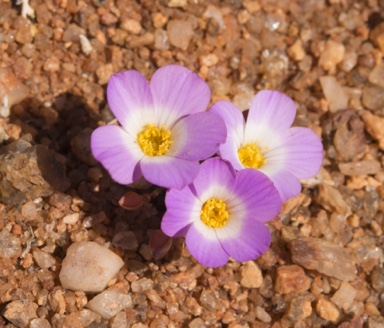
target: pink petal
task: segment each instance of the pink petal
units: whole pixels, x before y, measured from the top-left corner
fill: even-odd
[[[138,163],[143,156],[141,149],[139,147],[125,131],[124,129],[118,126],[109,125],[97,128],[92,134],[91,139],[91,148],[94,156],[107,170],[115,181],[121,184],[129,184],[141,178],[142,176]]]
[[[150,88],[152,92],[153,98],[160,124],[166,124],[170,127],[178,119],[186,115],[206,111],[210,98],[210,90],[207,84],[195,73],[184,67],[176,65],[167,65],[157,70],[152,77],[150,84]]]
[[[181,190],[172,189],[167,191],[165,201],[167,210],[163,217],[161,225],[162,230],[169,236],[174,237],[179,237],[184,236],[184,228],[188,226],[195,221],[200,219],[202,204],[200,200],[198,200],[191,190],[189,186],[188,186]]]
[[[144,122],[142,116],[144,113],[148,116],[150,112],[153,112],[153,103],[150,88],[148,82],[142,74],[133,70],[129,70],[112,75],[107,86],[107,96],[109,105],[113,113],[121,125],[125,128],[128,133],[131,133],[132,127],[133,125],[135,128],[135,132],[139,131],[145,124],[151,122]]]
[[[225,141],[226,137],[226,128],[223,121],[216,114],[206,112],[189,115],[176,123],[172,130],[172,137],[174,141],[169,155],[180,158],[197,161],[198,160],[204,160],[213,155],[218,151],[219,145]]]
[[[236,184],[236,175],[231,165],[227,162],[217,157],[206,160],[201,165],[199,173],[193,183],[196,193],[200,200],[204,202],[212,197],[221,198],[226,198],[230,195]]]
[[[274,133],[278,133],[287,129],[291,126],[295,118],[296,112],[296,106],[292,99],[285,95],[277,91],[263,90],[264,91],[259,91],[253,100],[248,114],[245,132],[245,140],[249,141],[262,139],[262,137],[265,133],[265,131],[271,131]]]
[[[199,169],[199,163],[168,156],[146,156],[140,161],[140,166],[142,173],[146,180],[156,185],[167,188],[181,189],[190,184],[194,179],[198,173]]]
[[[186,235],[186,245],[191,254],[203,265],[209,267],[218,267],[222,266],[226,264],[229,258],[228,254],[224,250],[221,245],[218,239],[216,234],[215,229],[207,227],[202,221],[198,220],[190,226]]]

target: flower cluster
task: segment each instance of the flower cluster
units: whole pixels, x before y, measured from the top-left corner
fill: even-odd
[[[217,267],[225,264],[230,256],[238,261],[252,260],[264,253],[270,245],[271,237],[265,223],[273,219],[279,212],[284,201],[300,192],[301,188],[299,179],[315,176],[321,165],[323,153],[321,141],[309,128],[291,127],[296,114],[295,104],[290,98],[276,91],[260,91],[254,98],[246,121],[238,108],[229,101],[218,101],[206,112],[210,97],[209,87],[198,75],[183,67],[175,65],[169,65],[156,70],[149,84],[139,72],[131,70],[112,75],[108,85],[107,96],[109,105],[120,124],[99,127],[92,133],[91,146],[94,157],[107,169],[114,180],[122,184],[129,184],[143,178],[151,183],[168,189],[165,200],[167,210],[160,225],[164,233],[172,237],[185,237],[187,246],[192,255],[203,265]]]

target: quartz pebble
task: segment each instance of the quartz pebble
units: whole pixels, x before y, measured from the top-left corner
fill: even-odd
[[[363,175],[374,174],[378,173],[381,169],[381,165],[379,161],[373,160],[364,160],[364,161],[345,163],[341,163],[338,165],[341,172],[345,175],[352,176]]]
[[[321,297],[318,301],[316,305],[316,310],[320,317],[328,321],[335,323],[338,321],[339,317],[339,311],[337,307],[334,304],[324,297]]]
[[[249,261],[242,267],[240,269],[241,278],[240,283],[243,287],[250,288],[259,288],[263,283],[263,278],[262,273],[260,269],[253,261]]]
[[[380,150],[384,150],[384,118],[376,115],[374,115],[368,111],[363,111],[359,112],[364,122],[367,131],[374,139],[378,141]]]
[[[3,315],[8,320],[17,327],[22,328],[29,327],[31,320],[37,318],[37,314],[36,313],[38,306],[37,304],[28,300],[16,300],[6,305]]]
[[[286,294],[293,292],[302,292],[309,289],[310,285],[310,279],[306,275],[303,269],[297,265],[291,265],[287,266],[281,266],[277,268],[277,273],[276,280],[275,289],[277,293]]]
[[[186,50],[188,47],[190,42],[193,35],[193,30],[190,21],[178,20],[172,20],[168,22],[167,27],[167,31],[169,39],[170,44],[174,46],[183,50]]]
[[[333,113],[341,109],[346,109],[348,105],[348,96],[343,89],[337,80],[334,76],[321,76],[320,79],[321,86],[325,97],[328,103],[330,111]]]
[[[132,301],[130,295],[126,295],[110,290],[106,290],[96,296],[90,301],[86,305],[87,308],[93,311],[98,314],[105,319],[109,319],[116,315],[119,312],[132,306]]]
[[[330,300],[336,305],[340,308],[345,309],[343,310],[347,312],[348,310],[351,306],[356,296],[357,292],[355,288],[351,286],[351,284],[346,281],[343,281],[339,288],[335,293]]]
[[[74,243],[68,248],[66,256],[63,261],[60,273],[60,280],[64,288],[89,292],[99,292],[106,288],[108,283],[118,272],[124,264],[121,258],[105,247],[100,245],[95,242],[87,242],[83,241]]]
[[[333,243],[319,239],[307,237],[301,237],[303,238],[294,239],[289,242],[289,246],[292,257],[292,261],[297,264],[302,266],[307,269],[312,270],[316,270],[321,273],[330,277],[333,277],[344,281],[353,281],[356,277],[356,268],[351,254],[344,248]]]
[[[21,81],[8,69],[0,68],[0,108],[3,103],[4,97],[7,97],[7,103],[9,108],[14,105],[19,103],[27,97],[29,93],[29,88]]]
[[[342,215],[347,216],[351,214],[351,210],[349,206],[344,199],[341,193],[335,188],[331,186],[323,184],[324,185],[320,185],[319,192],[317,197],[317,201],[326,209],[330,211],[336,212]]]
[[[33,257],[41,269],[47,269],[55,265],[56,262],[54,258],[49,254],[37,248],[33,250]]]
[[[0,231],[0,258],[11,258],[20,256],[22,251],[21,246],[20,239],[14,236],[8,231],[4,229]]]
[[[328,40],[325,45],[324,51],[322,51],[322,52],[319,59],[319,65],[324,69],[329,72],[334,73],[336,69],[336,65],[343,61],[345,53],[345,48],[343,44],[337,42],[332,40]]]

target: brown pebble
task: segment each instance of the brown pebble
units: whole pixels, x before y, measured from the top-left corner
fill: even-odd
[[[288,266],[281,266],[277,268],[277,274],[276,278],[275,289],[277,293],[286,294],[293,292],[301,292],[309,289],[311,283],[310,278],[306,275],[304,271],[300,266],[296,265],[290,265]]]

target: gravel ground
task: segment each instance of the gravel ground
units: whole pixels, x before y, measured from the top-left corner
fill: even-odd
[[[99,327],[192,327],[343,327],[384,327],[384,273],[383,269],[384,189],[384,16],[382,0],[258,0],[141,0],[33,0],[23,5],[0,0],[0,242],[0,327]],[[198,73],[211,86],[212,100],[229,99],[245,111],[258,89],[277,89],[292,97],[299,107],[295,125],[310,127],[322,138],[325,152],[323,167],[315,178],[304,180],[301,194],[285,203],[280,216],[269,224],[273,239],[271,248],[257,260],[245,263],[230,262],[222,268],[211,269],[201,266],[189,254],[182,239],[175,239],[169,253],[158,261],[151,256],[150,236],[158,231],[164,208],[162,191],[143,185],[129,187],[116,184],[90,154],[89,141],[92,130],[113,120],[105,99],[105,87],[111,74],[126,69],[137,69],[149,79],[157,67],[176,62]],[[108,251],[107,258],[116,258],[117,270],[97,291],[71,290],[59,277],[68,248],[90,241],[89,245]],[[129,190],[144,195],[145,202],[140,208],[129,211],[119,206],[119,200]],[[69,280],[83,282],[78,275],[70,271]]]

